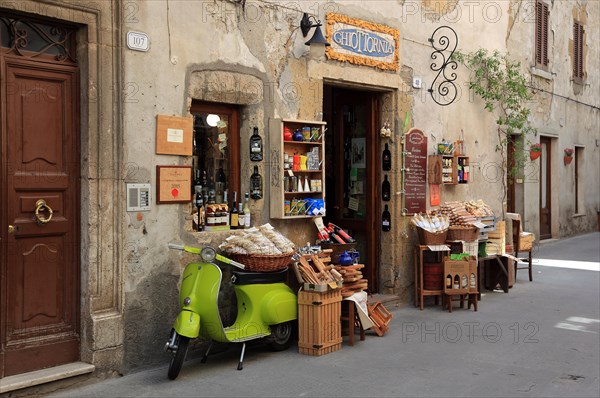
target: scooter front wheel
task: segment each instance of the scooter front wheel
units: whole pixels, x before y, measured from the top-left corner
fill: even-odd
[[[176,333],[175,344],[177,348],[173,351],[168,371],[168,377],[170,380],[174,380],[178,377],[187,353],[190,338],[180,335]]]
[[[271,337],[270,348],[275,351],[281,351],[285,350],[291,346],[292,338],[293,322],[286,322],[272,326],[271,327]]]

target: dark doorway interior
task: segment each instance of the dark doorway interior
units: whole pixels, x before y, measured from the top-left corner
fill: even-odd
[[[358,241],[356,249],[360,252],[360,262],[366,264],[362,274],[369,282],[369,292],[378,292],[379,236],[380,201],[379,182],[380,147],[378,133],[378,93],[324,85],[324,119],[327,123],[325,152],[326,170],[326,203],[327,213],[326,222],[332,222],[345,229]]]

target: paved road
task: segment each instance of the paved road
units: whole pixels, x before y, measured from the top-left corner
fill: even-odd
[[[430,397],[551,397],[600,397],[600,232],[565,240],[543,244],[536,255],[544,260],[535,261],[534,282],[529,282],[525,271],[519,271],[517,282],[508,294],[495,291],[484,292],[478,312],[456,308],[452,314],[430,303],[422,312],[410,306],[395,310],[390,332],[384,338],[368,333],[366,340],[351,347],[345,344],[341,350],[321,357],[311,357],[298,354],[296,349],[274,354],[259,346],[247,351],[244,371],[235,371],[238,352],[237,348],[211,358],[206,365],[194,360],[186,362],[179,378],[173,382],[166,379],[166,366],[56,394],[61,397],[193,396],[216,397],[282,397],[290,396],[399,397],[425,396]],[[547,260],[565,260],[571,268],[543,265]]]

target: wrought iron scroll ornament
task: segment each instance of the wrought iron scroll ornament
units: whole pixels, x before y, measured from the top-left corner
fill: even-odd
[[[74,41],[76,29],[65,27],[41,23],[32,20],[2,16],[0,19],[0,46],[4,52],[12,52],[20,56],[34,58],[40,55],[52,55],[57,62],[77,63]]]
[[[442,106],[450,105],[456,99],[458,91],[454,81],[458,78],[455,72],[447,73],[448,67],[455,71],[458,66],[457,62],[452,60],[452,56],[457,48],[458,44],[458,38],[456,32],[451,28],[447,26],[441,26],[434,31],[432,35],[428,40],[431,44],[434,50],[430,56],[434,61],[430,66],[432,70],[438,72],[429,89],[428,90],[436,103]],[[438,67],[438,56],[441,62]],[[434,88],[438,92],[434,96]],[[444,54],[449,51],[449,55]]]

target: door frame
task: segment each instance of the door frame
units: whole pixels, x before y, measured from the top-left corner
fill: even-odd
[[[542,136],[540,139],[540,143],[546,146],[546,156],[540,156],[540,169],[539,176],[540,174],[539,189],[539,202],[538,207],[539,215],[540,240],[552,238],[552,219],[553,215],[552,202],[552,144],[552,138]],[[542,169],[545,165],[546,171],[546,202],[548,210],[548,217],[547,215],[549,232],[547,233],[542,233],[542,180],[543,178]]]
[[[76,334],[78,342],[78,359],[81,359],[82,344],[81,281],[81,239],[82,235],[81,226],[81,123],[81,72],[79,64],[69,64],[53,62],[52,58],[42,55],[33,59],[12,54],[0,54],[0,70],[2,74],[0,82],[0,154],[0,216],[0,246],[2,250],[0,261],[0,310],[1,314],[7,314],[8,298],[7,280],[9,239],[8,226],[12,221],[8,219],[8,170],[10,166],[6,164],[8,145],[8,118],[4,117],[7,111],[8,87],[5,87],[6,81],[6,72],[9,65],[35,69],[72,74],[71,95],[72,117],[70,121],[74,140],[74,150],[72,162],[66,165],[69,170],[69,186],[73,193],[74,207],[73,216],[69,223],[72,229],[73,240],[67,247],[72,250],[73,272],[73,291],[71,299],[73,307],[73,329]],[[0,350],[0,379],[4,377],[5,371],[6,350]],[[4,343],[7,336],[6,324],[0,324],[0,344]]]
[[[370,106],[370,127],[366,138],[370,143],[368,156],[372,161],[366,172],[371,184],[365,188],[371,195],[372,205],[368,207],[368,212],[364,221],[367,244],[367,252],[363,259],[368,264],[373,264],[368,269],[364,267],[363,272],[369,283],[369,290],[374,293],[379,292],[379,280],[381,241],[381,233],[379,225],[381,214],[381,171],[379,166],[381,162],[381,145],[379,137],[379,131],[381,103],[380,98],[381,92],[373,90],[366,90],[353,87],[328,83],[323,84],[330,87],[332,92],[331,100],[335,103],[334,98],[336,91],[345,90],[353,93],[364,95],[369,98],[364,100],[366,106]],[[339,126],[343,117],[341,113],[335,116],[335,104],[331,109],[334,114],[331,118],[336,125],[330,126],[333,130],[336,151],[338,157],[343,158],[344,145],[340,145],[341,139]],[[337,185],[333,188],[337,201],[343,196],[343,190]],[[334,214],[338,215],[341,210],[330,209]]]

